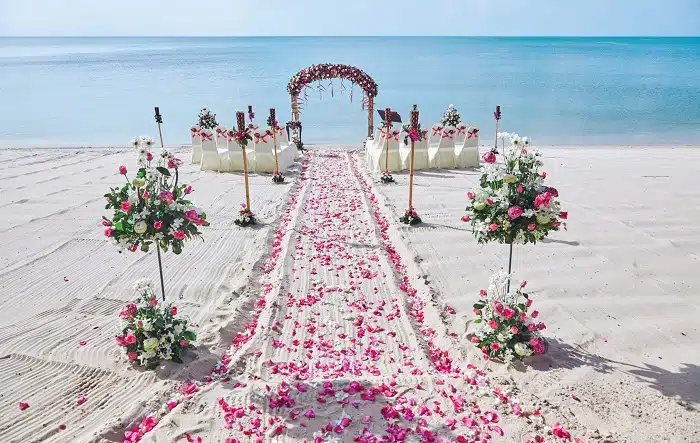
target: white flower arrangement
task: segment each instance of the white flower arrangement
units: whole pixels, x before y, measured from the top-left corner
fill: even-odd
[[[477,331],[471,336],[471,341],[481,350],[485,359],[497,358],[508,364],[515,358],[522,358],[537,354],[543,354],[546,349],[546,345],[539,332],[547,327],[544,323],[535,320],[539,315],[538,311],[527,312],[533,303],[528,294],[521,292],[527,283],[523,282],[514,293],[507,290],[511,276],[503,271],[499,271],[491,277],[488,290],[480,290],[480,300],[473,305],[476,316]]]
[[[441,120],[441,124],[445,127],[449,126],[451,127],[455,127],[460,123],[461,118],[458,112],[451,103],[445,112],[442,116]]]
[[[242,202],[238,217],[234,220],[234,224],[241,227],[245,227],[250,225],[255,224],[255,218],[253,214],[246,204]]]
[[[216,115],[212,111],[205,107],[201,109],[198,118],[198,124],[201,128],[208,129],[212,130],[218,126],[216,119]]]
[[[480,243],[495,241],[508,244],[536,243],[544,238],[552,231],[558,231],[560,227],[566,228],[564,220],[568,218],[568,213],[561,211],[558,192],[555,188],[544,186],[546,173],[538,171],[542,164],[540,153],[529,148],[527,138],[514,134],[502,134],[510,140],[510,145],[503,156],[503,163],[498,163],[496,152],[488,152],[482,156],[485,163],[481,170],[480,185],[467,194],[469,201],[463,221],[471,223],[475,236]]]
[[[121,348],[128,360],[151,369],[157,366],[161,360],[171,360],[181,363],[181,354],[196,338],[196,334],[187,328],[187,320],[175,318],[178,312],[177,307],[167,304],[159,304],[155,294],[153,284],[148,280],[138,280],[134,286],[140,298],[134,303],[129,303],[120,311],[119,316],[122,321],[120,332],[116,337],[116,342]]]

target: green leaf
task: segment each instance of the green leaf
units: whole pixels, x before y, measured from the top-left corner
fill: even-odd
[[[183,337],[190,342],[191,342],[195,341],[197,337],[195,333],[192,331],[191,331],[188,330],[183,332]]]
[[[156,168],[162,175],[170,177],[171,175],[168,169],[164,167],[158,167]]]
[[[473,323],[477,324],[482,322],[482,321],[480,318],[473,321],[475,322]]]
[[[476,303],[472,306],[476,309],[483,309],[485,305],[480,303]]]

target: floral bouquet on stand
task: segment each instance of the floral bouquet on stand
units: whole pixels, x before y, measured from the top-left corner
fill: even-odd
[[[255,224],[255,219],[253,214],[246,204],[242,202],[238,217],[234,221],[235,225],[242,227],[245,227],[250,225]]]
[[[473,322],[478,325],[476,331],[469,339],[480,349],[485,359],[498,359],[508,364],[515,358],[522,358],[537,354],[544,354],[547,348],[546,342],[540,335],[540,331],[547,327],[543,322],[536,320],[539,314],[536,310],[529,313],[532,302],[528,294],[522,292],[527,283],[523,282],[513,294],[508,289],[511,276],[503,271],[499,271],[491,277],[488,290],[481,290],[478,302],[474,304],[474,311],[478,318]]]
[[[404,137],[404,145],[410,145],[410,141],[418,142],[423,140],[427,138],[427,130],[423,130],[418,123],[417,128],[413,134],[408,123],[402,126],[402,131],[406,134]]]
[[[136,289],[140,297],[133,303],[129,303],[118,313],[122,321],[120,332],[116,337],[116,341],[128,359],[133,362],[151,369],[155,368],[162,360],[172,360],[182,364],[181,355],[196,339],[196,334],[187,328],[187,320],[176,318],[178,312],[177,307],[167,304],[159,304],[155,294],[153,284],[147,280],[143,280],[136,283]]]
[[[272,179],[273,183],[279,184],[284,182],[284,176],[278,171],[280,170],[275,169],[273,172],[273,174]]]
[[[475,236],[480,244],[492,241],[509,244],[519,244],[534,243],[546,237],[549,233],[567,227],[564,221],[569,215],[561,210],[558,191],[554,188],[543,185],[547,174],[538,170],[543,165],[540,153],[528,148],[526,138],[521,139],[517,134],[509,134],[511,147],[503,154],[503,163],[497,163],[498,154],[489,151],[482,156],[484,163],[479,186],[466,194],[469,200],[464,220],[471,222]]]
[[[448,126],[455,127],[459,124],[461,118],[458,112],[451,103],[445,112],[442,116],[441,120],[441,124],[446,127]]]
[[[198,120],[199,118],[199,123],[198,123],[201,128],[208,129],[212,130],[218,126],[216,119],[216,115],[206,107],[201,109],[199,115]]]
[[[183,162],[164,148],[156,159],[150,151],[152,140],[146,137],[138,137],[131,142],[138,150],[137,171],[133,179],[129,180],[127,166],[120,166],[119,171],[127,182],[121,187],[111,188],[109,193],[104,195],[107,201],[105,208],[113,210],[112,218],[103,217],[102,223],[105,227],[104,234],[121,250],[148,252],[154,243],[157,247],[161,277],[161,288],[165,299],[162,281],[162,268],[160,258],[160,250],[168,251],[170,249],[176,254],[181,254],[185,240],[201,237],[200,227],[209,225],[206,214],[194,206],[188,197],[193,191],[192,187],[184,183],[179,183],[178,169]]]
[[[405,211],[404,216],[400,217],[400,221],[405,224],[413,226],[422,223],[421,219],[417,213],[414,207],[410,207]]]

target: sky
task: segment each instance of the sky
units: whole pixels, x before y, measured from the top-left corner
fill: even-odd
[[[414,0],[348,0],[343,2],[330,0],[102,0],[0,0],[0,36],[203,36],[350,35],[432,35],[581,36],[700,36],[700,0]]]

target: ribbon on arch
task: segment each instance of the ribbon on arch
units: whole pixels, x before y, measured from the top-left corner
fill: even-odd
[[[477,138],[478,138],[478,134],[479,130],[478,128],[471,128],[467,133],[468,139]]]

